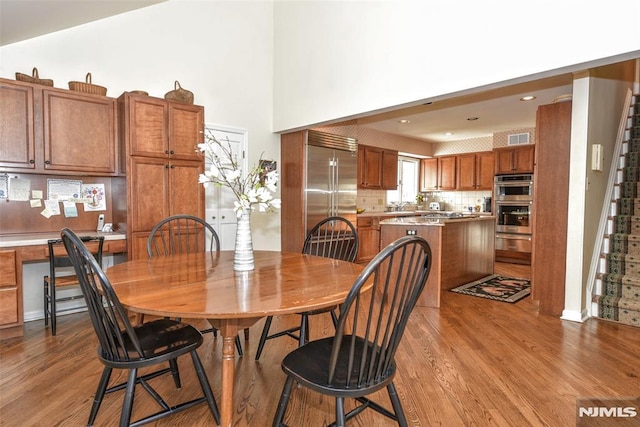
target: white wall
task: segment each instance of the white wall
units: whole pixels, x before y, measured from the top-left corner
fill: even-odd
[[[93,83],[108,87],[107,96],[116,97],[128,90],[145,90],[152,96],[163,97],[165,93],[174,88],[174,81],[179,80],[182,86],[195,93],[195,103],[205,107],[205,122],[247,129],[249,141],[249,165],[255,164],[263,151],[266,158],[279,159],[279,137],[272,133],[273,88],[273,45],[272,41],[273,3],[266,1],[206,1],[173,0],[157,5],[0,48],[0,77],[13,79],[17,71],[30,74],[32,67],[38,66],[41,78],[53,78],[55,87],[67,88],[68,81],[84,79],[87,72],[92,72]],[[254,245],[256,249],[280,250],[279,214],[256,214],[252,216]]]
[[[399,105],[412,105],[441,96],[513,79],[532,80],[524,77],[561,68],[616,55],[637,57],[639,53],[624,55],[640,49],[640,35],[636,23],[640,17],[640,2],[633,0],[615,0],[598,3],[598,7],[576,0],[533,2],[515,2],[508,0],[477,1],[473,0],[443,1],[394,0],[380,1],[275,1],[274,41],[275,51],[274,70],[274,129],[280,132],[340,118],[353,118],[364,113]]]

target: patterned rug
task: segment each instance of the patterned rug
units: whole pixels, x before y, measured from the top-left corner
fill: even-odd
[[[530,281],[526,279],[514,278],[494,274],[473,282],[452,289],[450,291],[465,294],[505,302],[514,303],[530,294]]]

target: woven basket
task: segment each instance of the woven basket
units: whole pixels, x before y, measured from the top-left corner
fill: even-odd
[[[174,85],[175,89],[165,94],[164,98],[169,100],[173,100],[189,104],[193,104],[194,100],[194,96],[192,92],[186,90],[181,87],[179,82],[176,80]]]
[[[38,84],[48,86],[53,86],[53,79],[40,79],[39,76],[38,70],[35,66],[32,71],[32,77],[26,74],[15,72],[16,80],[26,82]]]
[[[105,96],[107,92],[107,88],[102,86],[92,84],[92,78],[91,73],[87,73],[86,78],[86,82],[70,81],[68,84],[70,90],[85,93],[103,96]]]

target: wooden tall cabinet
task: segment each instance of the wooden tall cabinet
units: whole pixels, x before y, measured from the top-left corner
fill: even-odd
[[[198,175],[204,171],[204,157],[197,152],[197,144],[204,140],[204,107],[180,103],[141,95],[125,93],[118,100],[121,126],[120,130],[126,174],[126,192],[127,196],[126,219],[128,250],[130,259],[146,258],[146,243],[149,233],[155,224],[165,217],[177,214],[189,214],[204,218],[204,188],[198,181]],[[124,209],[120,214],[125,215]]]
[[[539,313],[560,316],[564,307],[568,214],[569,176],[568,160],[570,156],[571,136],[571,118],[572,104],[570,101],[538,106],[536,121],[536,169],[534,175],[534,199],[532,263],[532,299],[539,301]]]

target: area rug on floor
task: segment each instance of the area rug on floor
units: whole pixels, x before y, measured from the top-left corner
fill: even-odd
[[[452,289],[450,291],[465,294],[505,302],[514,303],[530,294],[530,281],[526,279],[514,278],[494,274],[473,282]]]

